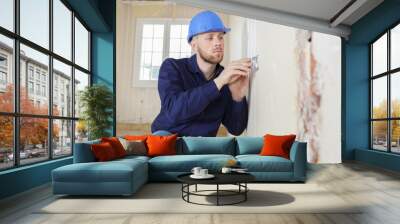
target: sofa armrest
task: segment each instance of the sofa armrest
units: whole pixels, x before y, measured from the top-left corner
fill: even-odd
[[[295,141],[292,146],[290,152],[290,159],[293,163],[294,169],[293,174],[294,172],[293,177],[295,181],[304,181],[306,180],[307,160],[307,143],[305,142],[301,142]]]
[[[100,143],[100,140],[95,140],[93,141],[92,141],[77,143],[74,144],[73,163],[78,163],[95,162],[96,160],[91,150],[91,145],[94,144]]]

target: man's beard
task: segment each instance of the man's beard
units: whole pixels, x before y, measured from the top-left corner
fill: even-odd
[[[220,63],[223,59],[223,54],[221,58],[217,57],[216,57],[213,55],[208,55],[203,51],[201,50],[203,49],[198,48],[198,52],[200,57],[206,62],[212,64],[216,64]]]

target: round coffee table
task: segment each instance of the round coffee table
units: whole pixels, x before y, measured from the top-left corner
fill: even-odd
[[[182,183],[181,192],[182,190],[182,199],[187,202],[190,203],[202,205],[217,205],[217,206],[238,204],[247,200],[247,193],[249,190],[246,184],[255,180],[255,178],[253,175],[246,173],[230,173],[226,174],[218,173],[213,174],[215,177],[211,179],[194,179],[190,177],[191,173],[186,174],[178,175],[177,180]],[[216,197],[216,204],[209,204],[197,203],[190,200],[190,196]],[[234,196],[240,196],[239,200],[229,203],[220,203],[221,197],[231,197]],[[215,185],[217,189],[213,190],[198,190],[196,185]],[[220,189],[220,185],[234,185],[238,186],[237,190],[228,190]],[[194,186],[192,185],[196,186],[194,191],[190,191],[190,186]],[[214,192],[216,194],[206,194],[204,193]]]

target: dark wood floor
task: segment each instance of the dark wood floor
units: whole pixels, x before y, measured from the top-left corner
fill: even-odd
[[[359,223],[400,224],[400,174],[383,170],[358,163],[343,163],[345,164],[322,165],[311,165],[308,174],[308,183],[317,183],[350,203],[355,202],[362,202],[367,205],[363,208],[361,213],[353,214],[239,214],[126,214],[39,214],[33,213],[37,208],[55,199],[48,184],[0,202],[0,223],[27,223],[31,224],[70,223],[91,223],[124,224],[132,223],[145,224],[155,223],[170,224],[186,223],[211,224],[227,223],[232,224],[244,223],[248,224],[269,223]]]

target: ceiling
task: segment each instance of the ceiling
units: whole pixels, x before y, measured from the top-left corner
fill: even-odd
[[[222,2],[228,2],[235,3],[268,9],[270,9],[302,16],[306,16],[327,21],[331,19],[343,8],[349,3],[357,1],[349,0],[288,0],[253,0],[249,1],[237,0],[222,0]],[[384,1],[382,0],[369,0],[364,3],[368,3],[368,7],[362,10],[363,13],[366,13],[378,4]],[[342,24],[348,25],[352,25],[358,18],[353,20],[350,15]],[[376,4],[369,4],[374,3]]]
[[[351,26],[361,18],[385,0],[121,0],[125,2],[136,2],[141,4],[145,3],[166,2],[173,2],[190,6],[213,10],[225,13],[274,23],[298,28],[320,32],[348,38],[351,33]]]
[[[351,26],[363,16],[384,1],[382,0],[170,0],[174,2],[197,7],[215,10],[226,13],[265,21],[279,24],[331,34],[347,38],[351,32]]]

